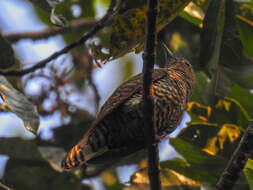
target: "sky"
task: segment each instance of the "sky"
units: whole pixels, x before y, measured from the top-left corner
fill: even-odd
[[[38,31],[47,28],[47,26],[39,20],[33,8],[29,3],[19,0],[13,0],[3,1],[0,1],[0,28],[3,33],[33,31]],[[13,45],[16,54],[25,66],[30,65],[35,62],[47,57],[65,45],[66,45],[61,36],[55,36],[45,40],[34,41],[28,40],[23,40]],[[96,69],[93,73],[94,82],[97,86],[101,98],[100,105],[104,103],[105,101],[118,86],[122,81],[122,76],[118,74],[113,75],[112,73],[119,73],[124,64],[119,64],[118,60],[108,63],[100,69]],[[0,137],[14,137],[31,138],[35,137],[31,133],[26,131],[21,120],[11,113],[2,113],[0,116],[1,123],[0,130]],[[60,118],[60,114],[57,112],[52,115],[53,116],[41,118],[41,123],[39,129],[39,133],[41,133],[42,137],[46,139],[52,137],[51,128],[55,127],[61,122]],[[85,96],[79,97],[74,95],[70,97],[70,101],[74,103],[78,97],[84,104],[78,105],[87,110],[94,115],[95,113],[94,105],[90,104],[93,93],[90,87],[87,87],[84,91]],[[168,145],[166,140],[159,144],[160,152],[160,159],[165,160],[176,156],[174,149]],[[118,167],[117,173],[122,182],[127,182],[131,174],[136,170],[137,166],[134,165]],[[131,54],[126,56],[126,59],[134,59],[134,74],[141,72],[142,64],[141,55],[135,55]],[[25,89],[28,93],[33,94],[41,87],[37,86],[41,83],[35,81],[35,83],[31,83],[27,89]],[[88,182],[95,185],[97,190],[102,188],[100,181],[97,177],[96,179],[90,180]],[[98,4],[97,9],[97,17],[101,17],[105,11],[104,7]],[[0,166],[3,166],[7,159],[7,156],[1,156],[0,161]],[[183,124],[189,119],[189,116],[185,116]],[[179,130],[176,130],[171,136],[175,136]],[[63,55],[66,57],[71,60],[70,55]],[[60,62],[63,57],[61,57],[56,60]],[[0,172],[0,176],[4,169],[4,167]],[[8,14],[13,12],[16,14]],[[78,15],[78,10],[76,10]]]

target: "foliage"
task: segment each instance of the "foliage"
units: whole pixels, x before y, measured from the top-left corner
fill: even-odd
[[[192,98],[187,107],[187,111],[191,119],[177,137],[167,140],[181,156],[161,162],[162,185],[164,189],[196,189],[215,184],[253,116],[253,95],[250,91],[253,87],[253,65],[252,61],[253,51],[253,1],[248,3],[229,0],[159,0],[159,15],[157,28],[159,32],[159,40],[167,43],[174,52],[189,59],[195,68],[196,80],[195,87]],[[92,187],[83,184],[81,170],[79,169],[71,173],[65,173],[61,171],[59,163],[66,151],[70,149],[82,136],[92,123],[94,117],[78,106],[79,102],[69,102],[69,96],[78,94],[83,97],[83,90],[90,85],[97,94],[92,79],[92,71],[98,68],[90,64],[92,56],[99,67],[110,60],[119,59],[125,63],[121,74],[124,80],[130,77],[133,73],[133,65],[130,59],[121,58],[126,54],[130,52],[140,53],[143,49],[143,41],[145,33],[145,22],[146,0],[129,0],[124,2],[118,12],[102,31],[95,36],[82,47],[76,48],[68,54],[73,58],[70,62],[58,60],[37,71],[25,76],[23,80],[0,76],[0,107],[3,115],[8,111],[14,113],[23,120],[27,129],[36,133],[39,123],[39,117],[49,117],[58,112],[64,121],[52,131],[53,137],[47,140],[41,138],[40,134],[32,140],[17,138],[0,138],[0,154],[9,156],[2,179],[3,183],[15,189],[92,189]],[[66,27],[73,23],[82,19],[97,19],[96,15],[98,11],[96,5],[108,6],[109,0],[92,1],[88,0],[67,0],[52,5],[48,3],[58,1],[47,1],[29,0],[39,19],[47,25],[50,30],[55,28],[52,23],[62,26],[66,20]],[[145,161],[142,154],[122,161],[119,165],[134,163],[138,165],[138,169],[132,176],[128,184],[122,184],[115,171],[116,165],[100,174],[101,180],[106,189],[146,189],[148,183]],[[15,55],[11,45],[3,33],[0,37],[0,69],[8,69],[17,68],[18,61],[23,61]],[[253,161],[249,159],[244,169],[244,174],[237,183],[236,189],[253,189]],[[90,29],[86,27],[81,30],[68,32],[60,35],[68,45]],[[38,79],[43,79],[39,93],[28,98],[29,93],[24,90],[30,83]],[[157,64],[163,67],[162,50],[158,47],[158,55]],[[53,97],[53,101],[49,107],[45,106],[46,102]],[[78,7],[80,14],[74,14],[73,7]]]

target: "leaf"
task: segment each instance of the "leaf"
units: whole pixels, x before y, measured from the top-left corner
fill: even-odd
[[[43,161],[43,159],[40,153],[38,152],[37,147],[34,141],[22,140],[24,139],[18,138],[0,138],[0,154],[9,156],[10,158],[22,160],[26,160]]]
[[[104,42],[101,46],[101,44],[97,45],[93,45],[92,48],[93,55],[97,61],[105,62],[110,59],[114,59],[127,53],[134,50],[131,49],[135,47],[140,43],[143,42],[145,33],[144,34],[145,28],[146,9],[144,5],[140,8],[133,8],[128,10],[122,14],[115,17],[112,22],[111,33],[110,41]],[[174,19],[177,15],[190,1],[188,0],[160,0],[159,3],[158,24],[157,26],[158,32]],[[107,49],[109,53],[105,53],[102,51],[102,47]]]
[[[253,117],[253,94],[248,90],[241,88],[239,86],[235,86],[230,90],[232,90],[230,95],[228,96],[238,101],[245,109],[250,116],[251,117]]]
[[[57,15],[55,12],[56,5],[61,3],[63,1],[59,0],[47,0],[47,1],[49,4],[51,8],[50,20],[54,25],[62,27],[66,25],[67,24],[67,20],[61,15]]]
[[[212,75],[212,77],[211,81],[208,85],[208,86],[206,90],[206,96],[208,104],[214,105],[213,104],[217,103],[217,100],[222,98],[226,96],[231,93],[231,89],[234,84],[234,82],[230,80],[230,79],[224,72],[224,67],[220,65],[216,68],[216,70],[213,77]]]
[[[178,172],[179,173],[192,179],[199,182],[204,182],[215,183],[217,179],[218,176],[215,176],[210,173],[208,169],[207,171],[206,168],[200,168],[202,167],[196,164],[190,164],[185,160],[179,158],[175,158],[175,159],[164,161],[166,162],[161,162],[161,168],[168,168]]]
[[[183,18],[187,20],[197,26],[201,28],[203,27],[203,20],[204,14],[201,8],[196,5],[195,3],[191,2],[184,8],[184,11],[180,12],[179,16],[180,15]]]
[[[199,147],[195,146],[190,142],[183,140],[180,138],[176,138],[172,139],[171,137],[170,142],[170,143],[176,150],[179,153],[186,159],[187,163],[189,163],[189,166],[192,166],[191,169],[193,168],[197,169],[200,173],[200,175],[205,174],[204,178],[200,176],[190,172],[190,170],[186,171],[185,174],[188,173],[187,177],[190,177],[196,180],[204,181],[208,182],[213,183],[216,181],[219,176],[221,171],[222,171],[226,164],[226,160],[221,157],[216,156],[212,156],[202,151]],[[206,174],[205,171],[209,171]],[[169,163],[168,166],[169,168]]]
[[[241,131],[244,131],[247,127],[249,123],[250,117],[247,112],[245,108],[235,99],[230,97],[225,97],[224,99],[220,99],[216,105],[212,106],[213,107],[209,106],[202,105],[196,102],[189,102],[188,105],[187,110],[190,115],[192,119],[188,124],[189,126],[194,125],[198,125],[221,126],[225,124],[233,124],[239,126],[240,126]]]
[[[237,17],[240,34],[240,38],[242,41],[245,52],[251,56],[253,56],[253,41],[252,37],[253,33],[253,24],[252,20],[253,16],[253,9],[252,5],[247,4],[243,4],[239,6],[237,6],[239,10],[237,10],[236,19]]]
[[[203,22],[203,27],[201,35],[200,58],[200,64],[199,62],[200,67],[207,69],[209,72],[215,70],[216,70],[220,54],[220,49],[223,31],[223,29],[225,21],[225,0],[212,0],[209,5]],[[212,11],[215,10],[217,11]]]
[[[173,170],[169,169],[161,169],[160,172],[161,172],[160,174],[162,186],[164,188],[169,187],[174,188],[178,187],[179,189],[191,189],[195,187],[200,187],[200,184],[197,182],[189,178],[184,176]],[[132,184],[141,185],[148,185],[149,183],[149,179],[147,174],[147,170],[146,169],[135,173],[131,178],[131,182]]]
[[[57,171],[62,172],[63,170],[61,166],[62,159],[63,159],[66,154],[66,153],[63,148],[54,147],[50,146],[46,147],[42,146],[44,147],[38,147],[38,149],[44,159],[48,161],[52,168],[56,170]]]
[[[244,173],[249,184],[251,190],[253,190],[253,161],[252,159],[248,159],[248,160],[243,170]]]
[[[77,177],[70,173],[60,173],[52,169],[47,162],[38,162],[19,160],[13,159],[9,159],[5,168],[5,172],[2,180],[7,184],[14,189],[38,190],[42,190],[46,189],[51,190],[60,189],[64,190],[75,189],[79,189],[83,188],[88,189],[85,185],[84,186]]]
[[[8,42],[8,41],[3,38],[1,34],[0,35],[0,69],[5,69],[10,67],[15,64],[15,61],[14,52],[11,46]]]
[[[192,101],[195,101],[202,104],[206,103],[206,100],[204,95],[205,95],[206,88],[209,82],[207,81],[209,80],[206,75],[202,72],[195,72],[195,81],[193,94],[191,98]]]
[[[55,8],[52,8],[51,14],[50,17],[50,21],[55,25],[61,27],[65,26],[67,24],[67,20],[61,15],[57,15],[55,12]]]
[[[253,60],[249,57],[243,53],[242,58],[238,65],[235,66],[223,67],[223,74],[229,78],[229,80],[238,85],[244,88],[251,89],[253,88],[253,73],[252,75],[253,69]]]
[[[36,135],[39,125],[40,121],[36,106],[29,101],[24,95],[12,87],[12,85],[2,76],[0,76],[0,95],[2,98],[4,102],[1,106],[0,104],[0,109],[14,113],[23,120],[26,129]]]
[[[216,136],[208,140],[208,142],[205,148],[201,149],[205,152],[211,155],[216,155],[219,151],[224,149],[224,144],[227,139],[232,143],[237,139],[238,139],[240,135],[240,131],[239,127],[233,124],[224,124],[219,131]]]
[[[39,151],[35,140],[24,140],[20,138],[0,138],[0,154],[9,156],[9,158],[5,167],[5,171],[2,180],[7,184],[14,189],[22,189],[31,190],[36,189],[40,190],[45,189],[81,189],[82,184],[80,179],[77,178],[74,174],[68,173],[62,173],[58,172],[51,168],[48,162],[44,159]]]

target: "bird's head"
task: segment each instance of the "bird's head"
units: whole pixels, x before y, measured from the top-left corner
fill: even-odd
[[[170,71],[176,72],[180,78],[181,79],[186,82],[187,86],[188,84],[188,88],[191,92],[193,90],[194,82],[195,78],[194,71],[192,64],[189,61],[182,57],[178,57],[173,54],[165,44],[164,43],[164,48],[166,52],[167,57],[166,59],[166,63],[165,65],[169,70]]]

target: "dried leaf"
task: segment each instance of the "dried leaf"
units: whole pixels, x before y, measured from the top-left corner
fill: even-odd
[[[18,91],[14,88],[12,86],[6,79],[5,77],[1,76],[0,77],[0,95],[2,98],[4,102],[0,107],[2,110],[15,113],[16,115],[22,119],[27,130],[35,134],[37,133],[37,130],[39,126],[40,121],[36,106],[29,101],[26,96]]]
[[[93,44],[92,49],[93,55],[97,61],[101,61],[102,63],[108,60],[115,59],[129,52],[140,43],[142,43],[144,39],[145,33],[145,27],[146,9],[145,5],[140,8],[133,8],[128,10],[122,14],[114,17],[112,25],[112,30],[110,38],[110,41],[105,44],[100,44],[97,46]],[[175,18],[179,13],[190,1],[188,0],[160,0],[159,3],[159,8],[157,30],[159,31],[163,28]],[[101,47],[107,48],[107,53],[103,52]]]

